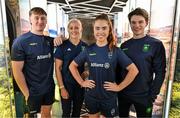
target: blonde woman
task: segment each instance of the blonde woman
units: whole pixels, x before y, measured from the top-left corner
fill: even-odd
[[[86,47],[86,44],[85,43],[81,41],[82,29],[82,25],[79,19],[71,19],[68,24],[68,27],[69,39],[64,41],[62,45],[58,46],[55,53],[55,68],[56,76],[60,90],[61,99],[62,107],[63,112],[62,117],[79,117],[82,105],[84,98],[84,88],[81,88],[81,87],[75,80],[71,74],[69,70],[69,65],[74,58]],[[81,74],[82,74],[84,70],[84,66],[83,65],[78,68],[78,72]]]

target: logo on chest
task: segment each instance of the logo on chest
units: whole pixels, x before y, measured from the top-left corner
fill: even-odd
[[[96,53],[94,52],[90,53],[89,52],[89,56],[96,56]]]
[[[142,51],[145,52],[149,52],[150,50],[150,44],[144,44]]]
[[[46,54],[48,55],[39,55],[37,56],[37,60],[48,59],[46,58],[51,58],[51,53]]]
[[[85,47],[86,46],[81,46],[81,51],[84,51]]]
[[[90,67],[91,66],[92,67],[96,67],[108,69],[110,66],[110,64],[106,62],[107,63],[102,64],[98,63],[91,63]]]
[[[39,44],[38,43],[29,43],[30,46],[34,46]]]
[[[71,48],[68,48],[67,51],[70,52],[71,50]]]

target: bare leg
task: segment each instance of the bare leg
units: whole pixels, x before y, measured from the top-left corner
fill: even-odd
[[[41,118],[51,118],[51,111],[52,105],[45,105],[41,106]]]
[[[100,117],[100,113],[95,113],[97,114],[91,114],[87,115],[90,117],[88,118],[99,118]]]

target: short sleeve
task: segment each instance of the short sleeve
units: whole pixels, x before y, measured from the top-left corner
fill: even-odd
[[[87,57],[88,53],[87,55],[87,49],[86,49],[80,53],[74,60],[78,65],[78,66],[82,66],[86,61],[87,63]]]
[[[16,61],[24,61],[25,59],[25,51],[22,44],[20,40],[16,39],[15,40],[12,46],[11,55],[11,60]]]
[[[54,57],[57,59],[63,60],[63,57],[64,59],[62,44],[60,47],[59,45],[56,49],[55,54],[54,52]]]
[[[126,69],[127,67],[128,66],[133,63],[131,59],[119,48],[117,50],[117,57],[119,65],[123,68]]]

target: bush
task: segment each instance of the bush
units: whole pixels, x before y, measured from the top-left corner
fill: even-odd
[[[179,118],[180,116],[180,83],[174,82],[173,85],[172,98],[170,110],[170,115],[169,113],[170,118],[174,118],[175,117]]]
[[[10,102],[11,100],[10,101],[9,92],[10,92],[12,101],[14,101],[14,97],[13,97],[14,95],[13,95],[12,81],[8,81],[13,79],[7,78],[7,76],[6,76],[6,71],[5,68],[0,68],[0,118],[9,118],[12,117],[12,114],[14,115],[13,113],[16,113],[14,112],[15,111],[15,108],[14,108],[14,103],[12,102],[12,106],[11,106]],[[11,88],[10,88],[11,90],[9,91],[8,86],[9,86],[9,82],[10,82],[11,85],[10,86]],[[11,107],[12,107],[13,110],[13,113],[11,113]],[[9,79],[9,80],[8,79]]]

